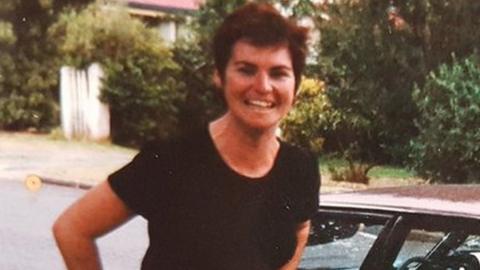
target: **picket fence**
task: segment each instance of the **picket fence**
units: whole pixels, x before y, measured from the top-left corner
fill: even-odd
[[[107,140],[110,136],[110,115],[108,106],[100,101],[100,92],[103,73],[101,66],[95,62],[85,69],[78,69],[67,66],[62,67],[60,71],[60,94],[61,116],[61,124],[64,135],[67,139],[77,139],[98,141]]]

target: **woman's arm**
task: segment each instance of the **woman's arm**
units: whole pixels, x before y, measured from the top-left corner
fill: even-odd
[[[53,232],[58,246],[69,270],[82,269],[102,269],[95,242],[96,238],[112,230],[132,217],[132,213],[114,192],[107,181],[105,181],[94,188],[73,204],[57,219],[53,226]]]
[[[298,224],[296,233],[297,239],[297,244],[294,255],[292,257],[286,264],[279,269],[280,270],[293,270],[297,269],[298,265],[300,262],[303,252],[304,248],[306,245],[308,239],[310,227],[310,222],[309,220],[302,223]]]

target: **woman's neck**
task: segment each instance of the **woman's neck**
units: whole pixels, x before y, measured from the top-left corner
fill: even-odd
[[[268,130],[257,130],[244,127],[229,118],[231,116],[225,115],[220,118],[210,123],[209,128],[210,134],[218,152],[231,169],[242,175],[249,177],[256,178],[266,175],[270,171],[274,164],[280,145],[275,134],[275,128]]]

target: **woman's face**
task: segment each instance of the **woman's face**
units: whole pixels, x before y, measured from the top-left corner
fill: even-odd
[[[250,128],[259,129],[265,129],[276,128],[280,120],[288,113],[292,106],[294,98],[295,77],[293,71],[291,58],[287,46],[283,45],[264,47],[257,47],[245,41],[237,41],[233,47],[231,57],[226,67],[224,79],[220,82],[223,89],[225,98],[228,108],[228,112],[237,123]]]

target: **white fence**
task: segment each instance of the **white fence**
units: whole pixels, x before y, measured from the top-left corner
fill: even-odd
[[[103,72],[100,65],[95,63],[91,65],[85,70],[79,70],[72,67],[62,67],[60,73],[60,89],[61,119],[62,129],[66,138],[71,139],[84,139],[97,141],[108,139],[110,135],[110,116],[108,106],[99,100],[101,83]]]

